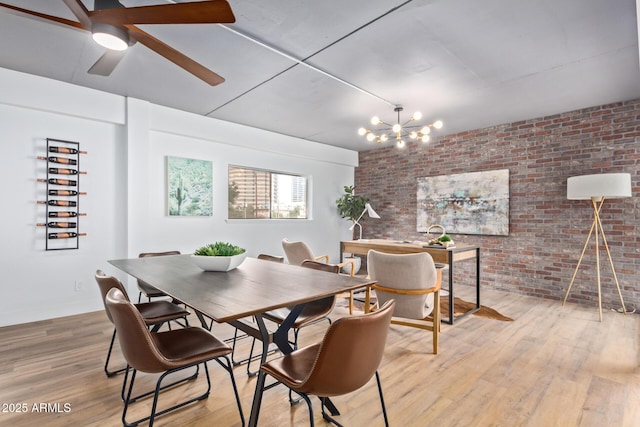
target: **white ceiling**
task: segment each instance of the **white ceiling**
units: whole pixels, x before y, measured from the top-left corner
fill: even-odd
[[[131,49],[109,78],[86,73],[103,52],[87,32],[46,22],[0,9],[0,67],[17,70],[208,116],[359,151],[377,148],[356,133],[374,114],[391,123],[396,117],[392,105],[403,105],[402,122],[418,109],[424,114],[424,123],[442,119],[446,126],[438,134],[447,134],[640,97],[640,76],[636,0],[229,0],[237,21],[231,25],[148,25],[139,27],[224,77],[227,81],[213,88],[138,43]],[[0,0],[27,9],[76,20],[61,0]],[[338,81],[237,34],[237,31],[343,80]],[[169,2],[165,0],[120,0],[127,7]],[[93,0],[84,1],[88,9],[93,9]]]

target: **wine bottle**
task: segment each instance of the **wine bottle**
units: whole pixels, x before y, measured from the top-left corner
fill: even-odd
[[[60,168],[49,168],[48,171],[52,174],[73,175],[82,174],[86,174],[86,172],[79,171],[74,169]]]
[[[58,233],[48,233],[48,238],[51,239],[66,239],[75,238],[81,236],[86,236],[86,233],[65,232],[62,232]]]
[[[37,182],[48,182],[49,184],[65,186],[75,186],[77,185],[77,181],[73,180],[57,179],[49,178],[51,179],[37,179]]]
[[[79,192],[75,190],[63,190],[51,189],[47,191],[50,196],[70,196],[85,195],[88,193],[84,192]]]
[[[37,159],[42,160],[46,160],[50,162],[55,163],[71,165],[75,165],[77,164],[77,160],[68,158],[51,156],[47,157],[43,156],[37,156]]]
[[[45,226],[51,228],[71,228],[75,229],[78,223],[74,222],[49,222],[47,223],[37,223],[36,226]]]
[[[87,152],[85,151],[80,151],[74,148],[63,147],[55,146],[49,146],[49,152],[55,153],[70,154],[87,154]]]
[[[63,200],[59,200],[53,199],[54,200],[42,201],[37,201],[37,204],[47,204],[51,206],[73,207],[74,207],[78,206],[76,201]]]
[[[51,218],[70,218],[80,216],[86,216],[86,213],[78,213],[71,211],[55,211],[51,212],[48,212],[48,217]]]

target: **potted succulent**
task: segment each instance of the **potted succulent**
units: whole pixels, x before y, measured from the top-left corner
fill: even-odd
[[[247,255],[245,249],[227,242],[217,242],[197,248],[191,256],[194,263],[206,271],[229,271],[238,267],[243,262]]]

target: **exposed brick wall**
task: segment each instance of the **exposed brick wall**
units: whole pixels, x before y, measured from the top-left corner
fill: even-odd
[[[629,172],[632,178],[632,198],[609,200],[604,205],[601,216],[626,308],[640,308],[640,233],[638,196],[640,189],[640,100],[634,100],[433,138],[428,145],[411,141],[403,150],[393,145],[360,153],[360,164],[356,171],[356,192],[370,197],[372,205],[381,216],[382,220],[364,219],[364,238],[425,240],[425,235],[416,232],[416,200],[417,178],[506,168],[510,170],[510,236],[458,235],[448,232],[455,241],[481,245],[481,286],[562,301],[572,276],[592,220],[592,209],[589,201],[566,201],[566,181],[569,176],[598,173]],[[595,251],[591,240],[567,301],[597,306]],[[620,307],[619,298],[606,254],[603,250],[600,258],[603,307]],[[472,285],[473,263],[463,262],[464,268],[455,278],[456,283]]]

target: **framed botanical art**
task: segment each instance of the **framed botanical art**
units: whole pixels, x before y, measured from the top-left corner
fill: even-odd
[[[429,226],[435,224],[442,225],[448,233],[464,234],[509,235],[509,169],[457,174],[418,178],[417,187],[417,232],[426,232]]]
[[[212,210],[213,198],[212,189],[212,161],[167,156],[167,203],[169,216],[212,216]]]

